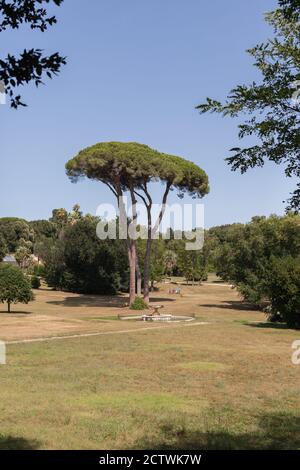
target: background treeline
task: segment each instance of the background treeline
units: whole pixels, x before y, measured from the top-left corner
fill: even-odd
[[[258,308],[265,310],[270,320],[286,322],[289,326],[300,327],[300,215],[289,214],[285,216],[255,217],[247,224],[234,224],[214,227],[206,231],[204,246],[201,251],[185,251],[185,238],[178,239],[178,232],[169,231],[169,238],[153,240],[153,251],[151,255],[150,282],[152,290],[164,277],[179,276],[184,277],[186,283],[200,282],[206,279],[209,272],[214,272],[223,280],[236,286],[243,299]],[[70,213],[63,209],[55,209],[50,220],[26,221],[21,219],[9,218],[0,219],[0,259],[8,253],[14,254],[19,266],[27,272],[43,278],[51,288],[87,294],[111,294],[121,291],[128,291],[129,274],[125,240],[99,240],[96,235],[96,226],[99,219],[88,214],[83,216],[77,204]],[[142,266],[146,248],[146,240],[138,240],[138,253],[141,269],[140,277],[143,277]]]
[[[208,261],[217,273],[223,280],[231,282],[236,286],[243,299],[266,311],[271,321],[285,321],[289,326],[300,327],[300,216],[290,214],[283,217],[272,216],[268,218],[264,217],[254,217],[249,224],[236,224],[210,229],[206,238],[205,249],[208,256]]]

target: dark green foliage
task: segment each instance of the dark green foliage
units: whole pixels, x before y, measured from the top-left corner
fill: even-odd
[[[271,258],[266,280],[266,285],[271,303],[271,310],[269,316],[270,320],[286,322],[288,326],[298,328],[300,328],[300,255],[295,258],[291,256],[283,258]]]
[[[15,252],[19,246],[21,240],[29,241],[33,241],[34,236],[34,232],[29,225],[29,223],[22,219],[10,218],[4,218],[0,220],[0,233],[6,242],[7,248],[9,252]]]
[[[6,242],[2,234],[0,232],[0,264],[1,262],[7,253],[8,251]]]
[[[34,298],[31,288],[30,282],[25,276],[22,271],[18,267],[10,265],[2,264],[0,267],[0,302],[7,303],[8,307],[8,312],[10,312],[10,308],[11,304],[22,303],[26,304]]]
[[[54,288],[60,290],[64,288],[64,276],[66,269],[64,258],[64,244],[60,239],[55,243],[51,243],[43,258],[45,264],[44,269],[44,276],[46,281],[49,286]]]
[[[68,222],[68,214],[67,210],[63,208],[58,208],[60,209],[54,209],[52,212],[52,217],[50,218],[50,222],[55,225],[58,229],[62,229]]]
[[[109,240],[107,241],[99,240],[96,235],[96,222],[88,218],[83,218],[65,229],[63,239],[57,241],[53,246],[45,260],[45,277],[48,284],[55,288],[85,294],[113,294],[126,286],[128,273],[127,261],[127,257],[122,243],[117,240]]]
[[[62,65],[66,63],[65,57],[60,56],[58,52],[46,57],[40,49],[25,49],[18,58],[10,54],[3,60],[0,60],[0,79],[4,84],[8,95],[11,101],[11,107],[26,106],[21,100],[21,96],[14,93],[15,88],[23,85],[32,81],[37,86],[43,83],[44,77],[51,78],[59,72]],[[28,24],[31,29],[38,29],[43,32],[50,26],[56,23],[56,16],[49,16],[45,5],[53,2],[58,7],[64,0],[0,0],[0,32],[8,28],[17,29],[23,24]]]
[[[45,237],[48,238],[55,238],[57,235],[57,229],[56,225],[52,222],[47,220],[38,220],[34,221],[29,221],[29,226],[34,230],[35,236],[35,240],[38,240]]]
[[[128,189],[130,182],[136,187],[142,188],[147,183],[160,180],[174,186],[181,195],[186,192],[194,196],[202,197],[209,192],[208,178],[205,172],[195,164],[180,157],[165,154],[152,149],[149,146],[133,142],[132,143],[116,142],[106,142],[97,144],[80,151],[78,155],[66,164],[67,175],[73,180],[86,176],[91,179],[99,180],[116,190],[115,184],[116,178],[120,181],[123,190]]]
[[[203,251],[198,250],[194,250],[190,251],[185,249],[185,240],[178,252],[177,253],[177,273],[185,278],[188,284],[191,280],[192,283],[204,281],[207,277],[206,262],[203,255]]]
[[[132,304],[131,303],[130,309],[135,310],[143,310],[148,309],[148,305],[144,300],[142,297],[137,296]]]
[[[47,257],[56,241],[56,237],[54,238],[46,237],[42,236],[36,240],[34,244],[33,251],[35,255],[40,261],[44,261]]]
[[[299,283],[300,231],[300,216],[290,214],[284,217],[271,216],[270,218],[260,217],[254,217],[251,222],[245,225],[237,224],[216,228],[209,231],[210,236],[209,240],[211,251],[210,255],[216,267],[217,273],[221,278],[234,284],[245,299],[261,308],[266,306],[272,320],[285,321],[291,326],[298,327],[300,320],[299,304],[300,298]],[[210,242],[213,236],[215,243]]]
[[[292,19],[298,21],[299,21],[300,13],[300,0],[279,0],[279,5],[281,8],[284,15],[287,19]]]
[[[229,94],[224,104],[208,97],[206,103],[197,106],[201,113],[212,112],[220,113],[224,116],[235,117],[246,114],[248,118],[245,122],[239,125],[239,139],[256,136],[259,142],[252,146],[243,148],[236,147],[231,150],[234,154],[226,159],[233,170],[239,170],[243,173],[250,168],[263,166],[266,161],[284,165],[286,177],[300,177],[300,90],[299,86],[300,74],[300,31],[299,24],[300,4],[299,0],[281,0],[280,5],[284,9],[279,9],[266,15],[266,20],[274,30],[274,37],[263,44],[259,44],[248,51],[254,59],[254,64],[262,75],[261,83],[254,82],[249,85],[237,85]],[[289,201],[289,208],[299,210],[300,206],[300,182]]]
[[[32,276],[31,279],[31,287],[34,289],[39,289],[41,286],[41,282],[39,277],[37,276]]]
[[[36,276],[40,278],[43,278],[45,274],[45,269],[43,265],[35,264],[33,267],[32,271],[34,276]]]

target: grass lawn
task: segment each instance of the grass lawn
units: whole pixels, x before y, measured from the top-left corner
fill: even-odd
[[[0,366],[1,388],[1,412],[0,449],[106,449],[156,448],[161,449],[193,448],[198,449],[300,449],[300,367],[291,363],[291,343],[300,337],[300,332],[282,328],[274,328],[267,325],[263,314],[252,311],[240,303],[236,293],[227,286],[183,286],[183,297],[167,294],[168,286],[162,286],[162,290],[154,295],[154,301],[165,297],[165,311],[180,313],[196,313],[195,325],[169,324],[158,329],[135,322],[114,321],[115,316],[123,309],[115,303],[103,305],[103,299],[85,298],[50,292],[38,294],[36,302],[21,309],[25,313],[10,317],[1,312],[1,337],[8,340],[29,338],[28,321],[33,335],[66,334],[65,324],[72,323],[71,332],[106,332],[104,335],[20,344],[7,344],[8,364]],[[33,334],[35,321],[39,333]],[[200,324],[199,320],[204,320],[208,324]],[[140,330],[122,332],[133,328]],[[49,328],[52,321],[56,328]]]

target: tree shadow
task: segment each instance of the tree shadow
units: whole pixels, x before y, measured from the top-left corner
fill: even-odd
[[[23,311],[11,309],[11,312],[9,312],[6,310],[0,310],[0,314],[6,314],[11,317],[12,316],[26,316],[32,314],[32,312],[28,311]]]
[[[244,311],[258,311],[259,309],[254,305],[253,304],[241,301],[223,301],[219,304],[199,304],[198,307],[215,308],[230,309]]]
[[[163,440],[149,439],[145,438],[135,443],[135,448],[144,449],[177,450],[177,449],[226,450],[298,450],[300,446],[300,416],[291,415],[290,414],[271,414],[265,415],[259,418],[257,432],[238,434],[225,430],[217,432],[212,431],[204,432],[197,431],[191,432],[187,432],[183,429],[178,430],[176,426],[172,427],[172,424],[167,423],[161,426],[159,430],[163,436]]]
[[[84,294],[74,297],[66,297],[62,300],[50,300],[45,303],[58,306],[73,307],[104,307],[123,308],[128,306],[128,297],[117,295],[112,296],[90,295],[82,295]],[[160,297],[150,297],[150,302],[156,303],[160,302],[164,302],[175,301],[175,299]]]
[[[39,441],[35,440],[29,440],[21,437],[17,437],[9,435],[0,435],[0,450],[33,450],[37,449],[41,446],[40,445]]]
[[[45,302],[48,304],[69,307],[117,307],[121,308],[125,306],[127,299],[126,297],[116,295],[114,296],[83,295],[83,294],[75,297],[66,297],[62,300],[50,300]]]
[[[246,324],[248,326],[256,328],[271,329],[280,329],[278,330],[285,329],[285,330],[289,329],[294,330],[285,323],[277,323],[265,322],[253,323],[250,322]]]

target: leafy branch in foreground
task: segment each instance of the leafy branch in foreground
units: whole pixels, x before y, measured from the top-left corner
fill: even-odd
[[[300,135],[299,131],[300,117],[300,30],[298,20],[300,12],[300,0],[292,1],[284,0],[280,2],[283,8],[266,14],[266,21],[274,28],[275,37],[247,51],[255,60],[254,64],[260,71],[262,75],[262,82],[248,85],[239,85],[230,92],[225,103],[209,98],[197,107],[201,114],[208,112],[218,113],[224,116],[235,117],[245,114],[250,117],[238,126],[240,139],[247,137],[258,137],[258,142],[248,147],[235,147],[230,150],[234,153],[226,159],[233,171],[240,170],[242,174],[250,168],[263,166],[266,161],[271,161],[285,166],[285,173],[287,177],[300,177]],[[288,209],[298,210],[300,206],[300,182],[289,200]]]
[[[6,92],[10,99],[11,107],[16,108],[27,105],[21,99],[20,94],[15,94],[15,88],[33,81],[37,87],[43,83],[43,76],[51,78],[59,73],[61,66],[66,64],[66,59],[57,52],[49,56],[44,56],[41,49],[25,49],[18,57],[8,54],[5,59],[0,60],[0,80],[5,86]],[[47,30],[48,26],[53,26],[57,21],[55,16],[48,16],[47,10],[42,6],[52,2],[59,7],[64,0],[16,0],[10,1],[4,0],[0,0],[0,33],[8,28],[17,29],[23,24],[29,24],[32,29],[38,29],[43,32]]]

